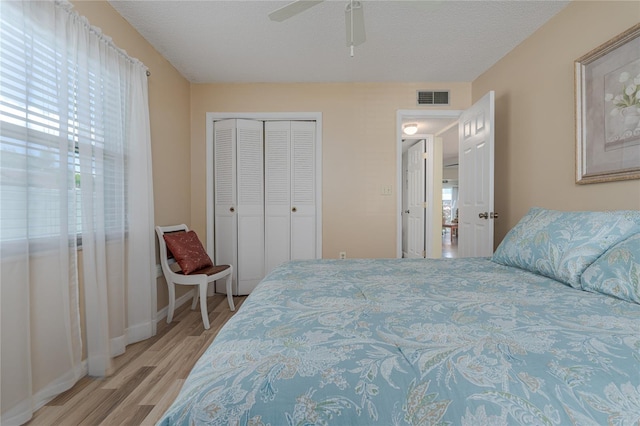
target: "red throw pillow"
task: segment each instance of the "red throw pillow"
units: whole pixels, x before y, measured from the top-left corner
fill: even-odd
[[[171,252],[176,260],[182,271],[185,275],[209,266],[213,266],[213,262],[206,252],[194,231],[179,232],[164,234],[163,236],[168,248]]]

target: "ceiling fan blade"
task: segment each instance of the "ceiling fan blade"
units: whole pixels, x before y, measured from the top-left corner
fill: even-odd
[[[281,22],[298,14],[320,3],[325,0],[297,0],[272,12],[267,16],[273,21]]]
[[[366,38],[364,22],[363,5],[362,1],[350,1],[346,6],[345,11],[346,33],[346,42],[347,46],[357,46],[365,42]]]

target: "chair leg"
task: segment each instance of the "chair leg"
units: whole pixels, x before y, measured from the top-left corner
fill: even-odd
[[[228,303],[231,311],[235,311],[235,308],[232,293],[232,274],[228,274],[226,278],[226,290]]]
[[[169,299],[168,304],[167,323],[171,323],[173,318],[175,306],[175,286],[172,282],[168,282],[168,297]]]
[[[196,309],[199,297],[199,291],[198,289],[194,289],[194,294],[193,296],[191,310],[195,310]]]
[[[209,329],[210,325],[208,317],[207,304],[207,299],[206,295],[207,291],[207,284],[206,282],[203,284],[199,284],[200,301],[201,313],[205,329]]]

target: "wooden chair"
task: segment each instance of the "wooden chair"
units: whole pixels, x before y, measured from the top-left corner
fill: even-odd
[[[162,270],[167,283],[169,296],[167,323],[172,322],[175,306],[175,285],[184,285],[199,286],[194,292],[191,310],[195,310],[199,297],[200,301],[200,308],[205,330],[210,328],[207,307],[207,292],[208,284],[222,278],[226,278],[226,290],[228,303],[231,311],[235,311],[234,301],[232,295],[232,275],[233,269],[232,265],[216,265],[204,268],[187,275],[183,273],[178,264],[174,261],[170,263],[167,246],[164,237],[165,234],[175,232],[188,231],[188,227],[184,224],[171,226],[156,226],[156,231],[159,243],[160,253],[160,261]]]

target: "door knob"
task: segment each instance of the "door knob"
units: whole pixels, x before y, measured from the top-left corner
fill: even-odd
[[[229,210],[230,212],[234,212],[235,210],[235,208],[234,207],[230,207]]]
[[[292,210],[292,212],[297,212],[297,208],[295,207],[293,207]]]
[[[487,219],[489,218],[489,214],[486,212],[478,214],[479,218],[483,219]]]
[[[410,210],[405,210],[405,213],[408,214],[410,213]]]
[[[494,219],[498,219],[498,213],[496,212],[491,212],[490,214],[490,218]]]

